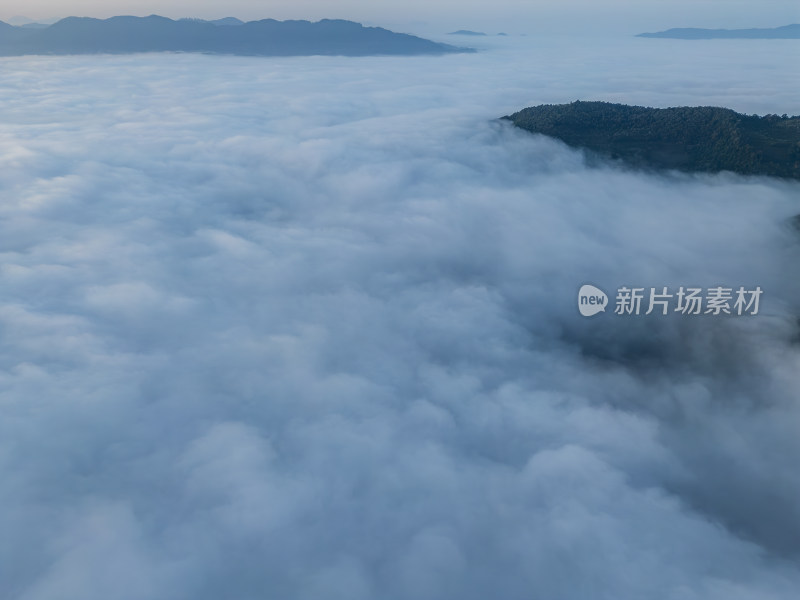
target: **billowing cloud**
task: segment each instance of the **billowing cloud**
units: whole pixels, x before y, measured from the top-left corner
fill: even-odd
[[[423,58],[259,58],[159,55],[3,59],[0,85],[0,597],[24,600],[324,598],[790,599],[800,586],[799,439],[798,236],[786,220],[799,212],[798,184],[732,175],[650,174],[594,163],[556,141],[514,130],[494,118],[535,103],[598,99],[650,105],[721,105],[747,112],[797,113],[798,93],[779,42],[692,43],[635,39],[600,45],[509,38],[476,55]],[[587,281],[611,292],[620,286],[762,286],[761,314],[742,318],[579,316],[575,293]]]

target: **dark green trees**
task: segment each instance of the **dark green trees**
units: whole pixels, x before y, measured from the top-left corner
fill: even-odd
[[[688,107],[657,109],[601,102],[579,102],[562,105],[544,105],[526,109],[504,118],[529,131],[558,138],[570,145],[585,148],[603,155],[621,159],[636,166],[675,169],[692,172],[716,172],[726,170],[742,174],[771,176],[800,179],[800,117],[744,115],[729,109],[710,107]]]

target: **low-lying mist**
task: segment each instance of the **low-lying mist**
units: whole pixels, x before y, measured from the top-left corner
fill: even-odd
[[[653,106],[714,105],[749,113],[799,113],[800,95],[786,54],[792,41],[584,40],[503,38],[484,41],[479,54],[421,58],[245,58],[177,54],[2,59],[0,82],[0,597],[24,600],[98,600],[302,598],[307,599],[793,599],[800,584],[800,434],[800,347],[798,343],[800,233],[789,220],[800,211],[799,183],[722,174],[646,173],[592,160],[554,140],[516,130],[497,118],[530,105],[595,99]],[[612,293],[619,287],[760,286],[764,291],[757,316],[579,316],[576,290],[589,281]]]

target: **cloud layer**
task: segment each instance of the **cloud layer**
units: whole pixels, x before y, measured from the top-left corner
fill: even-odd
[[[790,599],[800,585],[799,439],[798,236],[786,220],[799,212],[798,184],[732,176],[653,175],[595,164],[555,141],[514,130],[494,118],[535,103],[596,99],[658,106],[712,104],[747,112],[796,113],[799,97],[779,42],[698,42],[625,40],[600,46],[556,40],[503,39],[476,55],[429,58],[325,58],[265,59],[180,55],[4,59],[0,84],[0,596],[22,600],[336,598]],[[760,285],[765,291],[760,315],[749,319],[579,317],[574,293],[588,280],[610,290],[622,285]]]

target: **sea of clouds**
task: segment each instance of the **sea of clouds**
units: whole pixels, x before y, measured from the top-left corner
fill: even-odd
[[[165,55],[9,58],[0,60],[0,598],[18,600],[482,599],[587,600],[790,600],[800,588],[800,347],[798,343],[800,235],[787,221],[800,211],[800,184],[731,175],[651,174],[590,160],[556,141],[517,130],[496,119],[530,105],[583,99],[659,106],[718,105],[749,113],[799,113],[793,41],[684,41],[502,38],[482,41],[479,54],[405,58],[271,58]],[[760,314],[752,317],[579,316],[575,293],[587,281],[612,292],[621,285],[763,287]]]

